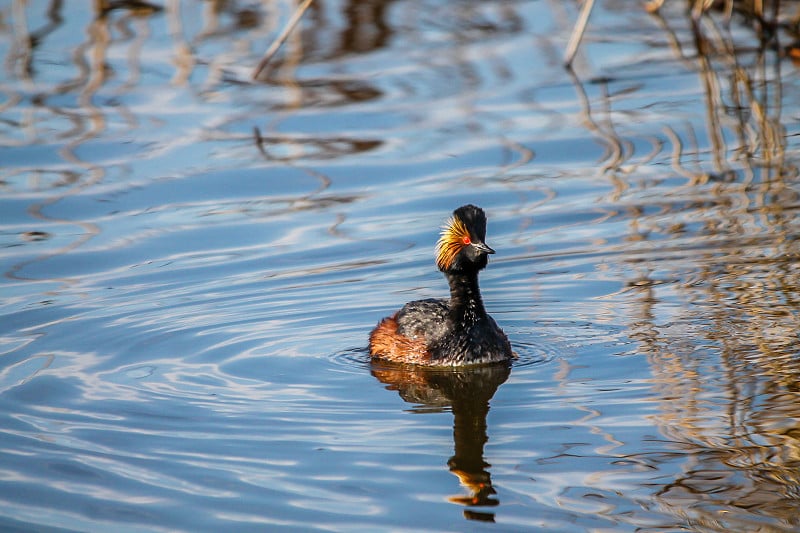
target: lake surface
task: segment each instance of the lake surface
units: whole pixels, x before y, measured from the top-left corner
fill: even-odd
[[[156,9],[144,4],[81,5],[13,0],[0,6],[0,272],[0,528],[6,531],[498,530],[505,531],[793,531],[800,529],[800,77],[789,30],[797,6],[786,1],[774,33],[742,14],[706,13],[694,25],[682,2],[667,2],[659,13],[647,13],[640,2],[597,1],[571,72],[561,65],[578,10],[571,1],[315,2],[255,83],[253,69],[292,13],[288,2],[197,2],[167,0]],[[489,217],[487,243],[498,251],[480,278],[486,307],[510,337],[518,358],[511,367],[432,372],[371,364],[365,349],[370,328],[411,299],[447,296],[447,286],[432,259],[440,224],[464,202],[482,205]]]

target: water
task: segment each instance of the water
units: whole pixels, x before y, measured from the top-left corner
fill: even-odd
[[[761,43],[757,23],[735,14],[728,27],[719,12],[700,19],[698,40],[681,2],[668,3],[657,16],[620,1],[597,2],[572,74],[560,66],[576,7],[559,2],[319,2],[256,84],[249,81],[252,69],[290,14],[286,4],[165,2],[163,11],[118,4],[102,18],[92,8],[17,1],[0,6],[0,160],[0,269],[3,273],[0,333],[0,524],[3,530],[196,531],[279,529],[533,530],[788,531],[800,528],[798,292],[800,76],[787,51],[787,31]],[[439,226],[453,209],[465,202],[479,203],[489,214],[487,242],[498,251],[482,276],[484,300],[520,356],[512,367],[449,372],[372,366],[364,350],[369,329],[408,300],[447,294],[431,257]]]

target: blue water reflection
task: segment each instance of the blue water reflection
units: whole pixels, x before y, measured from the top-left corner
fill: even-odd
[[[771,32],[740,1],[730,18],[712,9],[693,22],[681,1],[653,10],[598,1],[571,73],[560,65],[577,6],[553,2],[316,2],[256,82],[252,70],[290,15],[290,4],[102,2],[81,10],[43,1],[0,5],[0,272],[0,527],[5,530],[141,531],[455,529],[493,527],[509,530],[794,530],[798,529],[798,239],[798,99],[796,23],[784,2]],[[519,359],[510,367],[441,372],[373,366],[366,356],[367,334],[377,321],[409,300],[446,295],[446,286],[431,257],[439,226],[454,207],[470,201],[488,211],[488,240],[497,251],[481,280],[486,307],[508,334]]]

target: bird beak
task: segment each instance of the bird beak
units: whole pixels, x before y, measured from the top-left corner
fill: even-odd
[[[484,243],[480,242],[473,242],[472,245],[480,251],[487,254],[494,254],[495,252],[494,250]]]

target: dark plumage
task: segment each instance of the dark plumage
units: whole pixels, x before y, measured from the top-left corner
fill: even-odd
[[[451,218],[444,227],[436,248],[436,263],[447,279],[450,286],[450,300],[429,299],[410,302],[392,316],[382,320],[370,335],[369,353],[373,358],[405,363],[411,363],[432,366],[453,366],[507,361],[514,357],[506,336],[484,309],[478,285],[478,272],[487,265],[488,255],[495,252],[485,244],[486,218],[482,209],[473,205],[465,205],[455,210]]]

